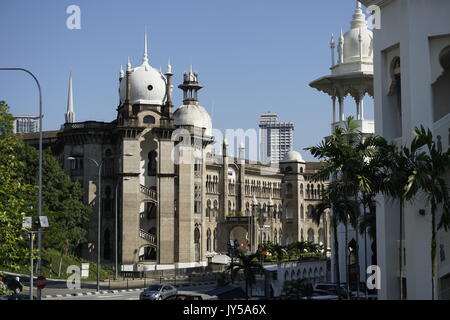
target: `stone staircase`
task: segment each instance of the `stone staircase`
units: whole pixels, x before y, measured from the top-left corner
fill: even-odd
[[[145,198],[144,200],[149,201],[155,203],[157,203],[158,200],[157,193],[156,191],[141,184],[140,186],[140,190],[141,194],[143,194]]]

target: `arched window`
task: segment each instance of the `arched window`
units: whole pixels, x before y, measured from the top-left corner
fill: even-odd
[[[310,242],[314,242],[314,231],[311,227],[308,231],[308,236],[307,234],[308,239],[306,239]]]
[[[277,240],[277,229],[275,229],[274,232],[274,243],[277,244],[278,243]]]
[[[195,256],[195,261],[199,262],[200,260],[200,233],[199,228],[196,227],[194,230],[194,238]]]
[[[303,204],[301,204],[300,211],[300,217],[303,221],[304,217],[304,209]]]
[[[206,217],[210,217],[211,215],[210,213],[211,209],[211,200],[208,199],[207,202],[206,213]]]
[[[152,116],[148,115],[143,118],[143,123],[146,124],[155,124],[155,118]]]
[[[147,166],[148,176],[152,176],[156,175],[157,167],[156,159],[157,155],[156,151],[154,150],[152,151],[150,151],[148,155],[148,164]]]
[[[111,188],[110,186],[106,186],[105,191],[105,198],[101,201],[103,201],[103,207],[105,212],[109,213],[112,209],[112,201]]]
[[[325,236],[324,231],[321,227],[318,231],[318,238],[319,244],[322,244],[322,246],[325,242]]]
[[[218,202],[219,201],[215,200],[214,201],[213,207],[214,205],[213,213],[214,217],[217,217],[218,215]]]
[[[210,252],[211,250],[211,231],[208,227],[207,234],[207,251]]]
[[[290,183],[287,184],[286,192],[286,196],[289,198],[291,198],[293,194],[293,185]]]
[[[217,228],[215,228],[213,234],[213,250],[216,251],[217,251],[218,245],[218,240],[217,235],[218,237],[217,232]]]

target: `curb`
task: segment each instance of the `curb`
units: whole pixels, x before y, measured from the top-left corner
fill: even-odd
[[[145,288],[133,288],[135,289],[105,290],[97,291],[85,292],[81,292],[69,294],[46,295],[42,297],[47,299],[50,298],[74,297],[79,296],[88,296],[105,294],[112,293],[134,292],[143,290]],[[199,286],[215,284],[217,282],[213,281],[209,281],[211,282],[194,283],[175,285],[173,285],[177,288],[184,287],[188,287]]]

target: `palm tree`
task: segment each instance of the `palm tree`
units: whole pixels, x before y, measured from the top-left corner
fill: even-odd
[[[256,281],[255,274],[259,271],[263,271],[263,267],[258,261],[259,253],[255,253],[253,254],[247,255],[239,251],[238,250],[237,255],[238,262],[233,262],[228,268],[233,275],[235,275],[241,270],[243,271],[245,280],[246,291],[247,299],[249,296],[249,288],[251,290],[252,286]]]
[[[434,141],[431,131],[422,126],[419,128],[415,127],[414,131],[415,137],[411,143],[410,149],[406,150],[406,154],[409,158],[413,168],[413,172],[408,178],[408,184],[405,193],[405,200],[413,200],[419,192],[423,193],[427,201],[430,205],[432,222],[431,257],[432,273],[431,271],[432,291],[432,299],[435,300],[436,254],[436,214],[439,209],[442,209],[442,216],[438,226],[439,229],[444,227],[446,232],[450,227],[450,199],[448,186],[443,176],[450,167],[450,149],[445,152],[439,151]],[[426,147],[426,152],[421,148]]]
[[[321,169],[313,177],[314,181],[327,180],[333,176],[334,189],[333,193],[343,207],[339,210],[329,203],[332,210],[337,209],[340,211],[338,218],[334,222],[340,222],[345,224],[347,280],[347,289],[349,289],[348,264],[348,223],[350,222],[355,230],[357,230],[360,212],[358,205],[360,190],[360,186],[369,184],[366,178],[362,173],[363,169],[366,165],[367,158],[375,149],[371,144],[363,145],[364,137],[358,129],[358,124],[352,117],[348,117],[344,128],[336,128],[334,134],[316,147],[307,148],[315,158],[323,159]],[[357,288],[359,293],[359,270],[358,243],[356,244],[357,281]],[[356,241],[358,242],[358,238],[356,235]]]

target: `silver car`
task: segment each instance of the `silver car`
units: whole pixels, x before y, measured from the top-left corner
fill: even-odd
[[[166,285],[152,285],[145,289],[144,290],[140,295],[140,300],[162,300],[167,298],[178,293],[178,291],[174,286],[165,284]]]

